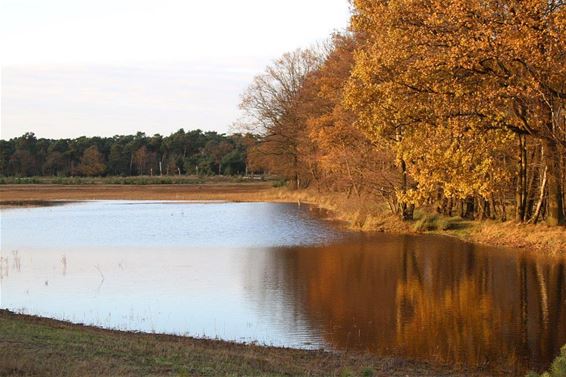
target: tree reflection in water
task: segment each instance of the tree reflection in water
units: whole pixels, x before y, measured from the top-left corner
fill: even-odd
[[[566,318],[564,261],[546,257],[535,257],[525,252],[482,247],[443,237],[425,237],[376,235],[369,237],[363,236],[342,244],[312,248],[288,248],[274,249],[263,273],[281,290],[293,308],[287,310],[302,321],[307,321],[313,332],[319,335],[328,346],[336,349],[368,351],[379,354],[392,354],[444,363],[513,370],[518,373],[528,368],[539,368],[546,365],[559,351],[560,346],[566,342]]]

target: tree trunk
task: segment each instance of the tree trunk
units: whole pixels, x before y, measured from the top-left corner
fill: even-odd
[[[401,213],[403,221],[409,221],[413,220],[414,205],[408,203],[404,197],[401,203]],[[402,191],[403,195],[406,194],[408,186],[408,182],[406,164],[405,160],[401,159],[402,186]]]
[[[541,211],[542,205],[544,201],[545,194],[547,181],[547,168],[545,167],[542,180],[540,189],[540,193],[538,203],[534,212],[533,215],[529,221],[529,223],[533,223],[536,224],[540,215]]]
[[[502,191],[499,192],[499,193],[501,205],[501,221],[505,222],[506,220],[507,222],[507,212],[505,204],[505,197]]]
[[[496,200],[494,195],[493,192],[490,194],[490,198],[492,211],[490,218],[493,219],[497,218],[498,214]]]
[[[526,204],[527,196],[526,198],[527,182],[526,172],[527,162],[526,160],[527,158],[525,136],[519,135],[519,152],[518,156],[519,158],[517,166],[517,175],[516,190],[515,199],[516,205],[515,218],[517,222],[522,222],[525,220],[526,212]]]
[[[361,195],[360,191],[357,186],[351,172],[351,169],[347,158],[345,163],[346,167],[346,170],[351,183],[351,189],[353,189],[356,194],[357,197],[360,197]],[[349,193],[348,198],[350,195]]]
[[[472,196],[468,196],[465,201],[464,210],[464,215],[461,217],[473,220],[475,217],[475,198]]]
[[[453,198],[451,197],[447,202],[445,211],[446,213],[444,214],[451,217],[452,216],[453,206]]]
[[[564,212],[563,193],[561,173],[560,157],[555,140],[545,140],[545,159],[547,171],[548,199],[548,204],[547,223],[550,225],[565,225],[566,223]]]
[[[536,192],[537,184],[540,184],[542,178],[540,173],[540,169],[536,168],[537,162],[539,166],[542,159],[543,149],[536,145],[531,154],[530,159],[530,177],[529,176],[529,172],[527,169],[526,175],[528,183],[527,183],[525,207],[525,213],[524,220],[526,221],[532,217],[535,206],[536,199],[537,195]]]

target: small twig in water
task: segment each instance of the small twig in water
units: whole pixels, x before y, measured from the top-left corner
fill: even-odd
[[[104,282],[105,278],[104,275],[101,270],[99,266],[100,265],[95,265],[96,270],[97,269],[101,276],[102,280],[101,282]]]

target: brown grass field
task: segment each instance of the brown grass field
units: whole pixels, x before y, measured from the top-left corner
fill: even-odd
[[[257,183],[217,183],[195,184],[181,184],[169,185],[165,184],[145,185],[59,185],[55,184],[27,185],[23,184],[7,185],[0,185],[0,204],[8,205],[20,203],[57,200],[71,201],[76,200],[214,200],[237,201],[255,201],[259,199],[265,194],[271,191],[272,187],[269,182],[259,182]]]

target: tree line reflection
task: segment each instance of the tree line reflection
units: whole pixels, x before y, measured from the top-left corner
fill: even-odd
[[[315,248],[281,248],[271,252],[263,275],[284,292],[294,317],[306,320],[314,333],[321,336],[328,346],[342,350],[367,351],[378,354],[391,354],[443,363],[477,367],[502,368],[519,373],[528,368],[538,368],[549,363],[566,341],[566,279],[563,261],[547,257],[535,257],[526,253],[482,247],[442,237],[426,237],[378,235],[374,237],[361,237],[348,243]],[[266,293],[266,304],[271,300]]]

